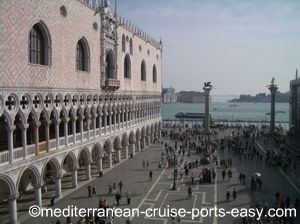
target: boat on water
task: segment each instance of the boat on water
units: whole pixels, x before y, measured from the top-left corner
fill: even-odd
[[[285,111],[276,111],[275,114],[281,113],[285,113]],[[267,112],[266,115],[271,115],[271,113],[269,112]]]
[[[177,118],[189,118],[200,119],[204,119],[205,117],[205,113],[185,113],[182,112],[178,113],[174,116]]]
[[[235,104],[230,104],[229,107],[237,107],[239,105]]]

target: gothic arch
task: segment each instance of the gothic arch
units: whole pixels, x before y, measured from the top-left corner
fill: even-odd
[[[124,59],[124,78],[130,79],[131,77],[131,60],[129,54],[126,54],[126,55]]]
[[[40,20],[36,22],[30,27],[30,31],[28,33],[28,50],[29,48],[28,55],[28,60],[30,63],[46,65],[51,66],[52,62],[52,42],[50,32],[46,24],[41,20]],[[43,60],[39,63],[34,63],[34,59],[32,53],[31,55],[31,50],[33,46],[30,46],[32,41],[32,45],[33,43],[34,33],[32,32],[40,32],[42,37],[43,42],[42,43],[43,56],[42,58]]]
[[[24,173],[28,171],[29,172],[33,175],[34,179],[35,182],[30,182],[38,186],[42,186],[43,182],[42,184],[41,176],[38,169],[34,165],[30,165],[25,167],[24,167],[22,171],[19,174],[16,185],[17,193],[19,193],[20,182],[23,176]]]
[[[142,60],[141,65],[141,81],[146,81],[146,65],[145,60]]]
[[[153,79],[153,83],[157,83],[157,71],[155,63],[153,66],[152,73]]]
[[[10,177],[6,175],[2,174],[0,174],[0,181],[2,181],[6,184],[9,191],[10,196],[15,195],[16,193],[16,188],[14,183]]]
[[[106,53],[106,57],[105,62],[106,62],[105,69],[105,77],[111,79],[115,79],[117,78],[115,73],[116,61],[115,56],[112,50],[110,50]]]

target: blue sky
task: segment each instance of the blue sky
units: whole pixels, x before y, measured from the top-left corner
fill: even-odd
[[[213,94],[235,94],[246,93],[253,94],[267,91],[266,86],[273,76],[281,91],[287,91],[289,87],[289,81],[295,77],[295,70],[300,67],[300,0],[253,0],[249,1],[243,0],[118,0],[118,12],[134,23],[156,39],[163,38],[163,87],[173,86],[178,90],[201,90],[204,81],[211,81],[215,87]],[[110,3],[113,7],[114,0]]]

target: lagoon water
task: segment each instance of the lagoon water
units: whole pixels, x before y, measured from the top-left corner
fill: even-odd
[[[259,121],[269,121],[270,115],[265,114],[270,112],[270,103],[228,103],[226,97],[212,97],[212,101],[210,110],[213,118],[218,119],[236,120]],[[173,103],[171,104],[163,104],[162,109],[162,119],[175,119],[175,114],[182,112],[200,112],[204,113],[205,106],[204,103]],[[276,114],[276,121],[280,121],[289,122],[289,103],[276,103],[276,111],[282,112]],[[235,104],[237,106],[230,106]]]

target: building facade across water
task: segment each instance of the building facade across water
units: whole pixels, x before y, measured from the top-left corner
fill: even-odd
[[[17,223],[17,211],[28,207],[28,201],[41,206],[44,195],[42,191],[46,186],[53,189],[52,194],[59,199],[64,188],[78,188],[78,181],[91,180],[92,174],[97,175],[105,169],[111,168],[144,148],[160,136],[161,124],[161,80],[162,42],[155,40],[110,8],[109,1],[102,0],[98,5],[96,1],[62,0],[53,1],[45,0],[38,1],[13,0],[0,2],[0,24],[1,28],[0,57],[0,199],[3,203],[0,207],[1,215],[6,213],[10,223]]]

